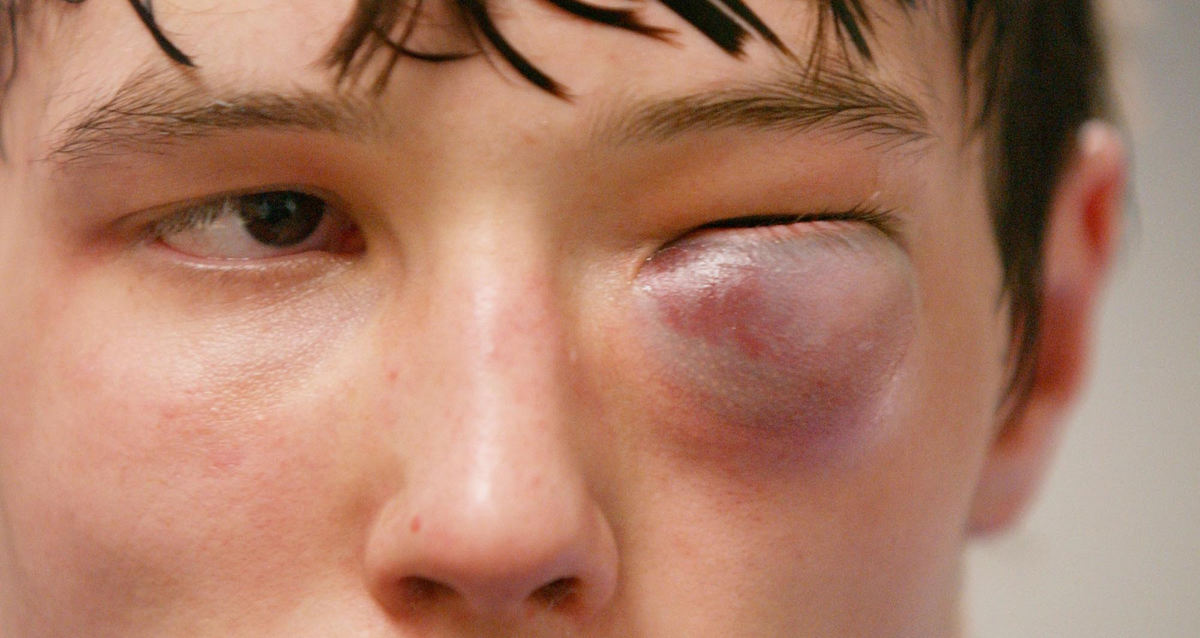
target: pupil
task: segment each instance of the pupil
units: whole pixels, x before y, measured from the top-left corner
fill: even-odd
[[[325,203],[319,198],[299,192],[280,191],[243,196],[238,198],[241,220],[246,231],[258,242],[275,247],[287,247],[303,242],[316,230],[325,214]]]

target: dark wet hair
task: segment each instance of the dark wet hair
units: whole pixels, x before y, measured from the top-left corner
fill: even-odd
[[[987,179],[994,232],[1002,262],[1004,295],[1009,303],[1012,329],[1011,382],[1006,408],[1011,416],[1019,410],[1032,380],[1037,346],[1042,279],[1042,252],[1050,200],[1079,127],[1090,118],[1104,115],[1107,109],[1106,67],[1097,33],[1092,0],[878,0],[918,11],[922,3],[953,2],[964,86],[980,97],[980,105],[968,123],[988,138]],[[359,0],[326,59],[342,79],[359,74],[380,51],[390,56],[374,86],[382,90],[394,65],[402,56],[439,63],[482,53],[500,58],[532,84],[549,93],[569,100],[566,86],[530,62],[507,41],[494,22],[488,0],[447,0],[476,45],[465,51],[426,51],[411,47],[410,40],[427,0]],[[732,56],[740,55],[747,40],[753,36],[790,55],[784,43],[740,0],[657,0]],[[814,52],[831,29],[845,50],[853,51],[866,65],[872,61],[872,10],[867,0],[794,0],[814,2],[819,18]],[[561,10],[604,27],[621,29],[660,39],[670,39],[671,30],[643,23],[635,9],[602,7],[579,0],[545,0]],[[127,0],[163,52],[180,65],[193,66],[191,58],[171,42],[156,21],[149,0]],[[9,25],[0,24],[0,78],[8,80],[15,65],[15,22],[21,0],[8,0],[0,15]],[[59,0],[77,5],[85,0]]]

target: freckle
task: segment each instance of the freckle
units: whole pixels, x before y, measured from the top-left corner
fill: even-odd
[[[421,521],[419,516],[414,516],[410,522],[410,529],[412,533],[418,533],[421,528]]]

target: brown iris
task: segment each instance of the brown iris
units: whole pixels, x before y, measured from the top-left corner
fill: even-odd
[[[244,229],[257,241],[273,247],[286,247],[298,244],[310,237],[320,224],[326,213],[326,203],[318,197],[292,191],[279,191],[242,196],[236,199]]]

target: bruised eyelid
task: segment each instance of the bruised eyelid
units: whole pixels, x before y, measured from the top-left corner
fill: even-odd
[[[906,256],[881,233],[860,223],[828,222],[828,232],[771,226],[717,231],[658,254],[640,272],[636,307],[645,320],[642,335],[657,381],[672,393],[693,398],[694,413],[680,420],[711,431],[765,430],[800,437],[805,457],[835,457],[854,447],[850,442],[869,439],[915,333],[919,297],[913,270]],[[762,241],[762,232],[794,232],[793,240]]]

